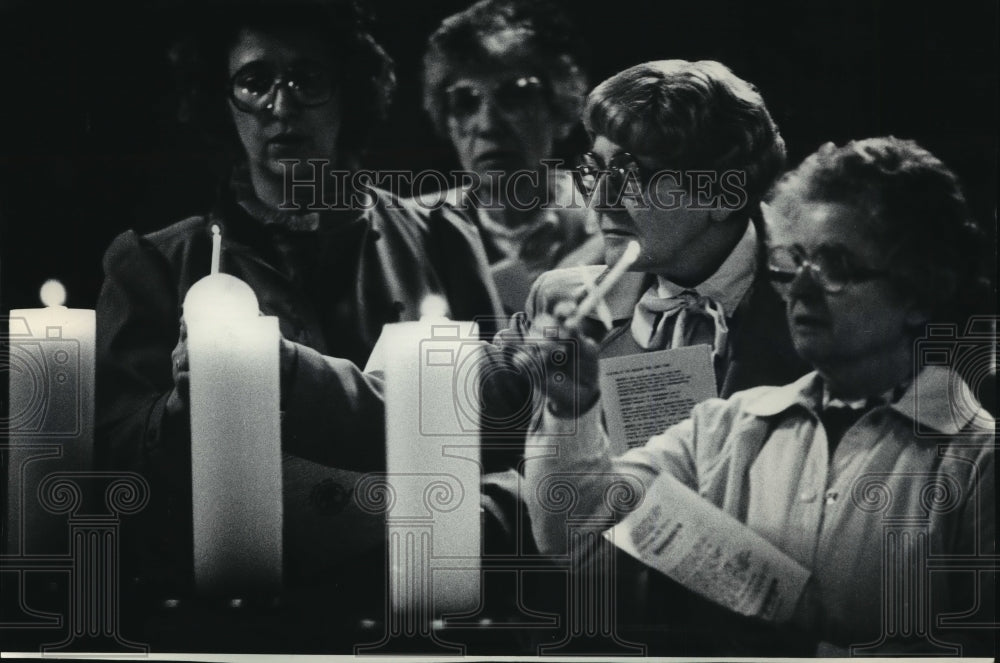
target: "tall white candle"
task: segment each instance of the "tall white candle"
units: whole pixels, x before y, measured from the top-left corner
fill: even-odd
[[[282,507],[279,406],[279,335],[277,318],[260,316],[256,298],[250,286],[234,277],[216,273],[201,280],[190,288],[183,305],[188,334],[190,390],[195,578],[200,592],[237,594],[273,591],[280,587],[282,574]]]
[[[41,296],[45,308],[11,310],[9,326],[9,434],[7,551],[11,554],[52,554],[69,553],[65,516],[49,515],[38,501],[37,488],[43,478],[53,471],[86,471],[92,469],[93,455],[95,347],[95,311],[88,309],[71,309],[64,306],[65,290],[58,281],[49,281],[42,287]]]
[[[476,609],[480,599],[480,557],[481,551],[479,422],[476,398],[479,361],[481,347],[474,324],[424,319],[420,321],[387,325],[384,330],[387,463],[390,485],[395,496],[388,517],[390,568],[390,595],[393,608],[427,619]]]

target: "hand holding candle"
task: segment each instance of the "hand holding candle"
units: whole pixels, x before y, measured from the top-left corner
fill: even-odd
[[[189,393],[190,389],[188,353],[187,348],[187,326],[181,317],[178,341],[171,354],[171,364],[174,387],[170,393],[166,405],[167,412],[172,415],[186,415],[189,407]]]
[[[565,319],[565,325],[570,328],[578,327],[583,318],[592,312],[607,293],[612,288],[637,260],[640,254],[640,245],[635,241],[630,241],[620,259],[604,276],[577,306],[575,310]]]
[[[512,354],[513,361],[521,363],[520,370],[527,374],[536,373],[539,361],[543,367],[549,411],[560,417],[572,418],[588,410],[599,398],[599,348],[596,341],[587,335],[591,325],[585,325],[586,317],[596,309],[604,297],[638,258],[640,249],[639,244],[633,241],[629,243],[621,259],[603,275],[578,304],[566,300],[558,303],[551,314],[539,315],[532,323],[531,331],[526,340],[532,344]]]
[[[171,369],[174,386],[169,395],[165,406],[168,414],[175,416],[182,416],[186,417],[189,409],[189,366],[187,344],[187,328],[183,317],[181,317],[178,341],[171,354]],[[210,275],[219,274],[221,259],[221,228],[215,223],[211,228],[212,236],[212,249]]]
[[[181,339],[173,355],[175,383],[180,381],[189,352],[195,581],[200,591],[237,593],[275,590],[280,587],[282,572],[282,499],[279,408],[279,335],[277,318],[260,316],[257,298],[250,286],[236,277],[218,272],[221,237],[214,228],[212,274],[195,283],[186,294]]]

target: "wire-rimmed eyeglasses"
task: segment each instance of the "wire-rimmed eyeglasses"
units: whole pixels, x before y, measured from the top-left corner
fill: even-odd
[[[580,158],[577,167],[578,177],[574,178],[577,186],[584,195],[591,196],[597,190],[602,178],[606,177],[609,187],[608,200],[619,200],[625,193],[635,196],[640,195],[658,169],[646,167],[630,152],[621,152],[612,157],[605,166],[600,156],[592,152],[585,152]]]
[[[515,77],[503,80],[491,86],[479,85],[467,82],[459,82],[448,87],[445,91],[446,112],[454,119],[464,121],[477,113],[485,100],[489,100],[497,110],[508,116],[518,116],[529,112],[545,99],[547,88],[544,82],[537,76],[530,75]]]
[[[273,107],[278,88],[282,87],[295,103],[303,107],[315,107],[326,103],[333,98],[336,89],[334,73],[328,68],[316,63],[304,62],[282,69],[265,62],[251,62],[238,70],[231,78],[229,84],[229,95],[235,107],[242,112],[254,113]]]
[[[775,246],[768,249],[768,277],[782,294],[787,294],[792,282],[800,272],[807,271],[812,279],[827,293],[839,293],[849,284],[884,278],[890,275],[889,271],[882,269],[875,269],[859,265],[854,257],[840,247],[834,246],[821,246],[810,255],[798,246]]]

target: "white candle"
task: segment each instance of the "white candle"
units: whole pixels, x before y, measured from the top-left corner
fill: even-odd
[[[210,274],[219,274],[221,257],[221,230],[218,225],[213,225],[211,229],[213,235],[212,239],[213,243]]]
[[[190,390],[195,578],[199,591],[236,595],[279,590],[282,571],[282,507],[279,406],[279,335],[277,318],[260,316],[256,298],[249,285],[232,276],[216,273],[193,284],[184,301],[184,316],[188,331]]]
[[[446,614],[476,610],[480,599],[480,557],[481,551],[479,421],[476,398],[479,360],[482,347],[473,323],[423,319],[419,321],[388,325],[384,328],[387,467],[395,501],[388,514],[390,569],[390,595],[393,608],[426,619],[436,619]]]
[[[571,328],[577,328],[584,318],[597,308],[604,296],[636,261],[640,255],[641,249],[639,243],[635,241],[630,241],[618,262],[610,268],[602,281],[593,288],[578,305],[573,313],[566,321],[566,325]]]
[[[95,341],[95,311],[88,309],[72,309],[64,307],[65,291],[59,281],[49,281],[42,287],[41,296],[45,308],[11,310],[9,327],[9,435],[7,552],[11,554],[57,554],[69,552],[65,515],[57,516],[44,510],[38,500],[37,489],[41,480],[52,471],[91,471],[93,459]]]

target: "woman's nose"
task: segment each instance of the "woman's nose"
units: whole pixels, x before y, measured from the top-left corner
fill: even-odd
[[[621,211],[625,210],[622,192],[613,178],[608,172],[599,177],[593,193],[593,198],[591,202],[598,210],[606,210]]]
[[[469,122],[470,129],[480,134],[489,134],[499,129],[505,123],[505,118],[492,99],[485,97],[480,100],[479,105],[474,114],[470,115]]]
[[[823,290],[810,265],[803,265],[796,271],[795,275],[790,283],[788,292],[791,297],[800,299],[817,296],[821,294]]]
[[[275,117],[286,117],[295,112],[298,108],[295,101],[285,85],[278,84],[274,90],[271,102],[267,107]]]

